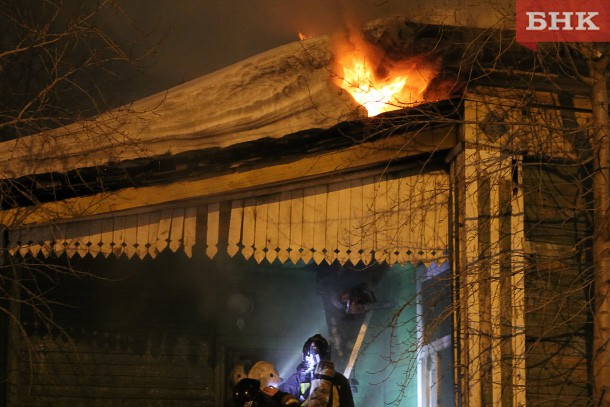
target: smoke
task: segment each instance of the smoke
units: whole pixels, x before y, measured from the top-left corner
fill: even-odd
[[[128,79],[130,100],[134,100],[172,87],[220,69],[271,49],[298,40],[298,32],[309,36],[330,35],[374,18],[401,13],[404,2],[396,0],[385,1],[373,0],[314,0],[297,3],[280,0],[245,1],[241,0],[227,0],[222,2],[186,0],[178,0],[159,2],[147,2],[144,7],[141,0],[120,0],[126,13],[132,16],[136,25],[150,33],[150,41],[135,47],[134,52],[142,51],[156,44],[154,57],[148,61],[144,75]],[[111,29],[126,36],[130,35],[124,27],[111,25]],[[122,87],[118,91],[124,92],[126,88]]]
[[[144,75],[130,78],[115,91],[127,102],[156,93],[220,69],[271,49],[298,40],[298,32],[310,36],[343,34],[356,31],[366,22],[379,18],[400,15],[414,21],[447,24],[466,24],[478,26],[490,25],[497,21],[497,15],[511,15],[504,4],[515,7],[512,0],[497,0],[491,5],[481,0],[315,0],[297,2],[281,0],[244,1],[240,0],[213,1],[183,0],[148,2],[144,3],[140,0],[118,0],[137,26],[150,34],[148,43],[134,45],[134,52],[142,51],[157,44],[154,57],[148,61]],[[110,25],[111,29],[126,37],[130,35],[121,24]]]
[[[388,15],[388,13],[396,12],[401,8],[394,6],[399,2],[383,2],[367,0],[336,0],[332,1],[314,0],[296,6],[290,2],[278,2],[274,0],[268,0],[263,3],[274,23],[272,30],[280,30],[296,38],[296,33],[301,32],[307,36],[330,35],[338,32],[352,29],[370,19]]]

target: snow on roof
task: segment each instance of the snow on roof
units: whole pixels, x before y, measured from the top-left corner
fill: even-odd
[[[217,147],[225,147],[262,138],[277,138],[300,131],[315,128],[328,128],[342,121],[356,118],[364,115],[353,100],[332,83],[331,61],[333,57],[327,37],[318,37],[303,41],[294,42],[255,56],[218,71],[103,114],[93,119],[76,123],[59,129],[0,143],[0,171],[4,178],[17,178],[21,176],[54,172],[63,173],[72,170],[145,157],[174,155],[182,152]]]

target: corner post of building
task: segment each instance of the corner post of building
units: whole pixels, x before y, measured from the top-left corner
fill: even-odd
[[[463,406],[524,406],[525,370],[523,267],[523,198],[519,181],[520,158],[498,140],[489,138],[480,128],[481,117],[488,108],[486,100],[466,100],[464,105],[463,148],[454,161],[457,201],[455,218],[457,222],[456,234],[458,286],[459,298],[459,357],[460,369],[459,382]]]

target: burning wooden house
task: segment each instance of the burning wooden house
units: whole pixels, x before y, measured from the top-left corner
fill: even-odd
[[[103,405],[120,402],[130,405],[225,405],[233,362],[269,360],[286,377],[298,364],[303,341],[318,332],[331,339],[335,363],[353,382],[356,405],[446,406],[453,405],[538,405],[551,394],[562,394],[556,405],[578,405],[587,401],[585,340],[576,334],[586,323],[585,296],[564,287],[578,272],[579,254],[572,250],[586,229],[573,170],[574,144],[565,140],[566,125],[575,133],[590,111],[577,96],[558,102],[544,75],[535,71],[527,51],[514,46],[505,50],[496,34],[449,27],[422,26],[395,20],[369,25],[362,40],[338,47],[332,39],[320,37],[289,44],[85,122],[3,143],[0,152],[5,261],[15,273],[12,289],[23,302],[9,305],[20,321],[7,321],[6,405]],[[335,296],[365,282],[379,300],[394,305],[353,315],[334,305]],[[48,302],[36,302],[34,286],[45,292]],[[548,277],[554,285],[542,291]]]

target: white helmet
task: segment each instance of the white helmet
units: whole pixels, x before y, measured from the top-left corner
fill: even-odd
[[[240,380],[248,377],[246,371],[246,367],[244,363],[242,362],[235,362],[229,376],[230,380],[232,386],[235,386]]]
[[[276,369],[275,364],[265,361],[259,361],[253,365],[248,374],[248,378],[256,379],[260,381],[261,387],[262,388],[270,386],[277,387],[282,381],[279,374]]]

